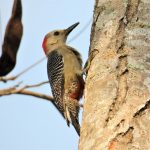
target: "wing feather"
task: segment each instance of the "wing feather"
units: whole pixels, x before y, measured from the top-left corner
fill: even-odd
[[[64,114],[62,113],[64,109],[63,106],[63,96],[64,90],[63,92],[64,88],[64,76],[63,72],[64,68],[64,61],[62,55],[57,52],[57,50],[52,51],[48,56],[47,69],[48,76],[52,91],[53,96],[55,100],[54,99],[55,106],[64,117]]]

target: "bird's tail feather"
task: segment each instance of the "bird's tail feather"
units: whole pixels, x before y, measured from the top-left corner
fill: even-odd
[[[78,119],[76,118],[71,114],[70,113],[71,116],[72,124],[74,127],[78,135],[80,136],[80,125]]]

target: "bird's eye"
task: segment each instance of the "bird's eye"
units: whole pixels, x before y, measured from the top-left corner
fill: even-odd
[[[59,32],[57,31],[53,33],[55,34],[53,35],[58,36],[59,34]]]

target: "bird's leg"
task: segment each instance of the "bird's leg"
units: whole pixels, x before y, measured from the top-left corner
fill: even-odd
[[[99,51],[96,49],[94,49],[94,50],[90,52],[89,56],[84,66],[83,70],[83,74],[86,75],[87,75],[87,73],[90,67],[91,63],[91,62],[96,55],[96,53],[97,55]]]

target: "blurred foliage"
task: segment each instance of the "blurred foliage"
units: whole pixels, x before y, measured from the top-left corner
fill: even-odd
[[[22,17],[22,5],[21,0],[14,0],[13,8],[12,10],[12,14],[8,22],[5,33],[4,38],[3,44],[2,47],[2,54],[0,60],[0,76],[4,76],[6,75],[14,69],[16,62],[17,57],[17,53],[19,48],[22,37],[23,31],[23,26],[21,21]]]

